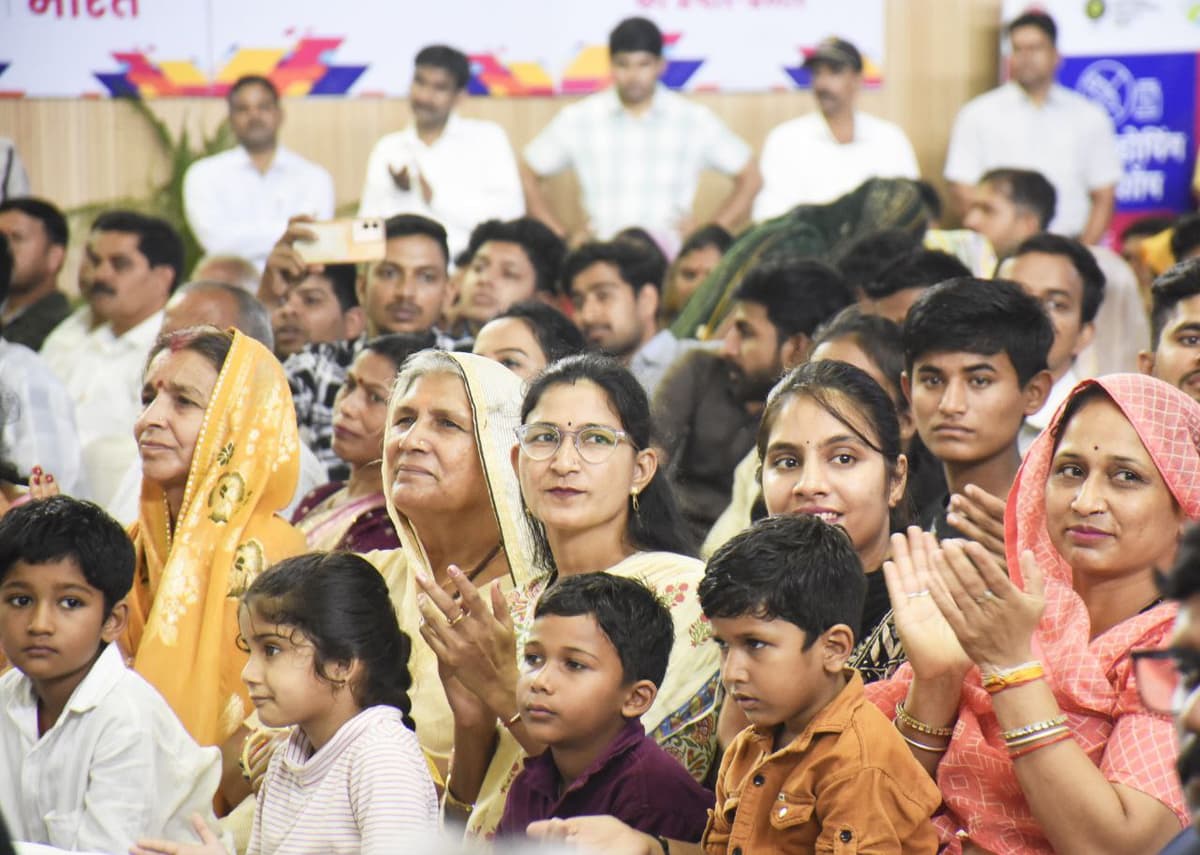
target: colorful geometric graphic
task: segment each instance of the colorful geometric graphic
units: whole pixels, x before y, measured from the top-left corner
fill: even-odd
[[[262,75],[272,80],[282,94],[288,96],[345,95],[366,69],[367,65],[335,65],[330,61],[344,39],[340,37],[317,38],[307,37],[298,41],[290,51],[284,48],[239,48],[212,81],[189,60],[164,60],[156,64],[142,52],[114,53],[113,57],[123,67],[117,72],[96,72],[95,76],[114,97],[211,96],[224,96],[239,77],[248,74]]]
[[[863,71],[862,76],[863,84],[869,87],[879,86],[883,80],[882,70],[879,65],[866,56],[863,56]],[[798,66],[784,68],[785,73],[789,76],[797,88],[812,88],[811,72],[803,67],[803,62]],[[799,48],[804,60],[814,52],[818,46],[814,45]]]

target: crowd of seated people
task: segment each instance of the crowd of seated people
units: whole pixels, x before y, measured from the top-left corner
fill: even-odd
[[[235,148],[194,164],[183,186],[188,224],[207,254],[188,271],[180,231],[153,213],[107,210],[88,225],[77,290],[60,281],[70,236],[65,214],[22,182],[0,191],[0,841],[67,851],[164,855],[458,851],[459,844],[632,853],[1197,853],[1200,636],[1195,629],[1200,521],[1200,214],[1134,223],[1118,236],[1121,254],[1098,246],[1112,218],[1115,141],[1095,108],[1054,83],[1056,26],[1036,11],[1011,21],[1012,81],[966,105],[954,125],[945,172],[963,229],[949,229],[901,128],[855,109],[864,63],[853,43],[830,37],[807,56],[818,109],[775,128],[759,156],[711,111],[662,86],[663,34],[645,17],[622,20],[610,34],[613,87],[568,106],[519,153],[498,125],[459,116],[471,69],[460,50],[435,44],[416,55],[409,126],[379,139],[368,162],[358,214],[383,221],[380,256],[368,262],[312,263],[303,248],[334,208],[330,173],[279,145],[280,95],[267,77],[243,77],[228,89]],[[578,175],[587,226],[568,234],[541,181],[568,168]],[[733,178],[710,224],[693,222],[689,203],[706,168]]]

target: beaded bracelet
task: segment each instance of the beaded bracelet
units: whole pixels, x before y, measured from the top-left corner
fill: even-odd
[[[953,727],[933,727],[916,719],[908,713],[901,702],[896,705],[895,711],[896,719],[918,733],[940,737],[950,737],[953,733]]]
[[[1019,747],[1045,739],[1052,736],[1057,736],[1065,733],[1069,733],[1069,729],[1064,725],[1060,725],[1022,737],[1009,740],[1005,740],[1006,747],[1010,749]]]
[[[1065,741],[1071,738],[1069,731],[1058,735],[1050,739],[1040,741],[1016,751],[1009,751],[1010,759],[1014,760],[1032,753],[1042,748]]]
[[[934,746],[923,743],[913,739],[902,731],[898,731],[902,739],[909,745],[920,750],[932,753],[939,754],[947,752],[949,746]]]
[[[1067,717],[1064,713],[1050,719],[1033,723],[1020,727],[1002,732],[1001,737],[1006,742],[1036,733],[1043,732],[1066,723]]]
[[[1023,685],[1045,677],[1044,667],[1040,661],[1033,660],[1011,668],[988,672],[981,675],[983,688],[991,695],[1007,689]]]

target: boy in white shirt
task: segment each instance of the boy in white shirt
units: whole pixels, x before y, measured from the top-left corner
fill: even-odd
[[[142,835],[178,836],[191,827],[187,818],[196,812],[212,821],[212,800],[220,774],[219,749],[198,747],[151,684],[127,668],[115,641],[125,629],[128,612],[124,599],[133,582],[134,551],[122,527],[95,504],[59,496],[14,507],[0,521],[0,648],[14,668],[0,678],[0,799],[13,839],[75,851],[124,852]]]

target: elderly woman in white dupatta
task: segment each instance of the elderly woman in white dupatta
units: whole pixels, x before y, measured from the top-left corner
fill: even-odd
[[[539,595],[559,577],[600,571],[640,579],[668,604],[675,627],[675,645],[654,705],[642,718],[647,731],[701,781],[715,760],[719,659],[695,594],[704,566],[694,558],[682,519],[650,443],[650,414],[644,391],[629,372],[607,356],[585,355],[560,360],[535,379],[525,398],[513,456],[528,514],[534,521],[538,548],[535,565],[552,568],[518,592],[516,600],[505,603],[493,594],[490,606],[461,574],[455,580],[460,599],[454,600],[437,584],[424,581],[422,634],[439,657],[455,717],[455,751],[446,790],[447,813],[468,814],[468,833],[491,837],[502,814],[506,792],[526,756],[545,749],[525,730],[517,700],[518,650],[532,620],[532,611]]]

